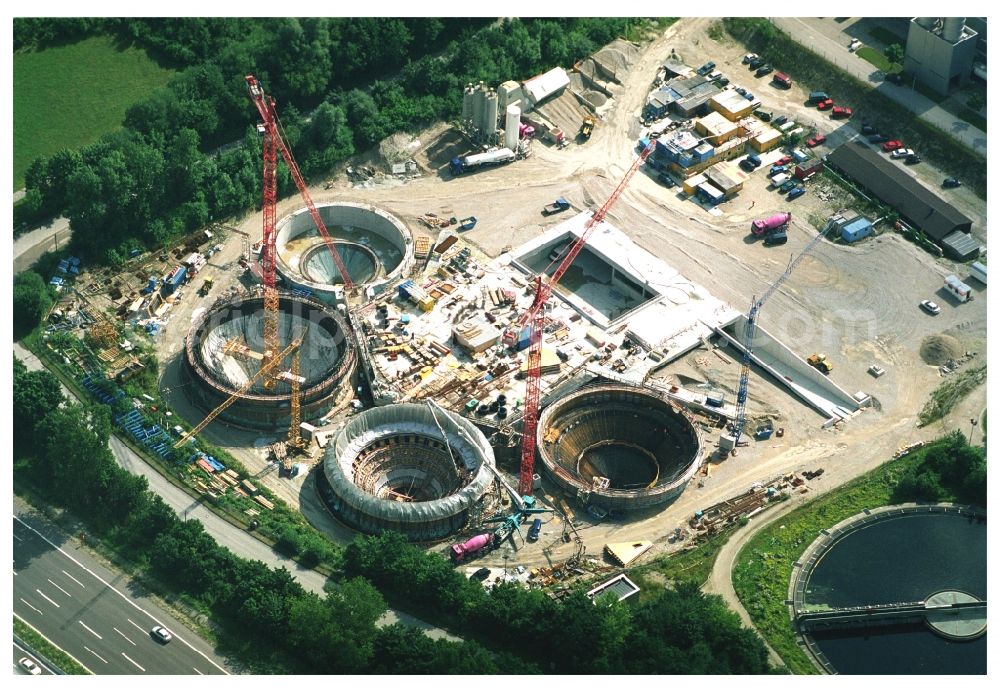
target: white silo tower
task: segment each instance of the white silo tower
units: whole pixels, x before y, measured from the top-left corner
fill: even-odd
[[[493,136],[497,130],[498,120],[498,98],[495,90],[490,89],[486,95],[485,100],[485,110],[481,127],[483,135],[488,138]]]
[[[462,124],[466,123],[472,118],[473,110],[474,88],[473,83],[468,83],[464,89],[463,93],[462,110]]]
[[[473,127],[477,129],[481,129],[481,124],[483,120],[483,115],[485,111],[485,90],[481,81],[474,89],[472,105],[473,105],[472,118]]]
[[[519,107],[515,105],[507,106],[506,112],[505,133],[505,146],[513,151],[517,151],[520,127],[520,116],[521,112]]]

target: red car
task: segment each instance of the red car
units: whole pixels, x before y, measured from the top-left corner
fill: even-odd
[[[818,110],[826,110],[834,106],[834,101],[829,98],[825,100],[818,103]]]
[[[833,107],[831,114],[833,118],[848,118],[852,117],[853,113],[852,109],[848,107]]]
[[[826,135],[818,134],[806,141],[806,145],[811,148],[823,144],[826,140]]]
[[[789,155],[785,155],[779,159],[773,164],[776,166],[781,166],[789,164],[792,160],[792,157]]]
[[[899,140],[890,140],[882,144],[883,152],[890,152],[904,147],[903,142]]]

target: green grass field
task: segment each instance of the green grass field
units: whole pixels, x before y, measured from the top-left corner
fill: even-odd
[[[38,52],[14,53],[13,61],[14,190],[22,188],[25,170],[37,156],[49,156],[64,148],[82,146],[96,141],[101,135],[120,127],[127,108],[167,82],[172,72],[153,63],[142,50],[130,48],[120,52],[109,37],[93,37],[71,45],[46,49]]]

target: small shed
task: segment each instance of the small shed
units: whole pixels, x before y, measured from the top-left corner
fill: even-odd
[[[824,168],[824,164],[822,160],[818,158],[812,158],[805,161],[798,163],[795,168],[794,175],[798,179],[802,180],[814,174],[821,172]]]
[[[704,201],[714,206],[724,201],[726,197],[725,193],[714,185],[707,181],[698,185],[696,189],[696,195]]]
[[[856,242],[872,234],[874,229],[871,221],[863,216],[857,216],[841,226],[841,237],[845,242],[852,243]]]

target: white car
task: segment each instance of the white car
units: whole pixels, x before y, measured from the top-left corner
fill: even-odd
[[[40,675],[42,671],[38,664],[26,657],[21,657],[18,662],[19,666],[25,671],[31,675]]]
[[[909,156],[915,153],[912,149],[901,148],[895,150],[890,154],[893,159],[907,158],[905,157]]]
[[[748,53],[743,56],[742,64],[749,64],[753,60],[757,59],[759,56],[755,53]]]
[[[172,639],[172,633],[164,627],[159,625],[156,625],[151,630],[151,635],[160,642],[164,644],[169,643]]]
[[[941,311],[939,306],[935,303],[929,300],[925,300],[920,303],[920,307],[930,314],[933,315],[938,315]]]
[[[855,38],[850,42],[849,47],[849,52],[854,52],[863,45],[859,39]]]

